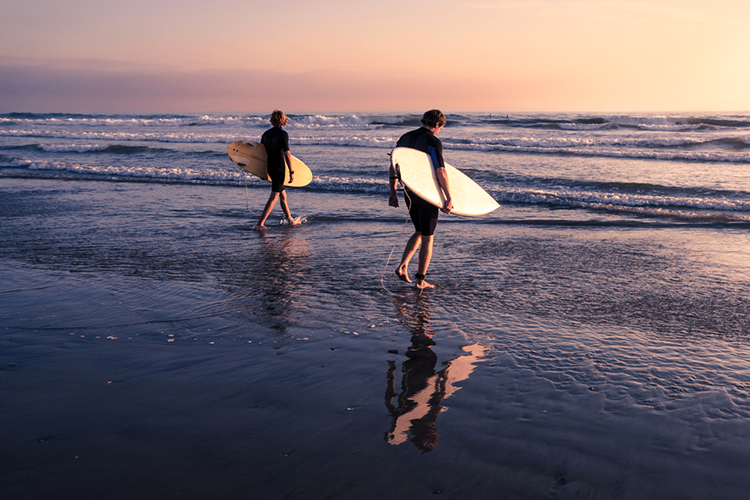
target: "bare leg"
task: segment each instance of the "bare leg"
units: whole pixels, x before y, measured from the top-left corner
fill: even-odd
[[[433,244],[433,235],[421,236],[421,240],[422,242],[419,254],[418,273],[421,275],[425,275],[429,266],[432,254]],[[434,285],[430,284],[422,279],[417,279],[416,289],[434,288]]]
[[[396,271],[397,276],[403,281],[410,283],[412,283],[408,276],[408,264],[412,257],[419,247],[422,240],[420,232],[415,232],[408,241],[403,253],[401,262]]]
[[[289,221],[289,224],[293,226],[299,224],[299,222],[295,221],[292,216],[287,200],[286,192],[285,190],[280,193],[279,199],[280,197],[280,204],[283,211]]]
[[[280,194],[276,192],[272,192],[265,206],[264,210],[258,223],[256,224],[255,229],[265,229],[266,227],[264,224],[266,220],[270,214]]]

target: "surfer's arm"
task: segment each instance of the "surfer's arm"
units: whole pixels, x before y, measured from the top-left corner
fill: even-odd
[[[285,151],[284,152],[284,157],[286,161],[286,163],[290,173],[289,182],[293,182],[293,179],[294,173],[292,169],[292,156],[289,150]]]
[[[437,179],[441,189],[443,190],[445,198],[445,203],[441,210],[445,213],[450,213],[454,207],[453,206],[452,199],[450,193],[450,188],[448,179],[445,167],[435,169]]]
[[[390,191],[389,200],[389,206],[395,207],[399,206],[398,202],[397,189],[397,174],[392,164],[389,168],[389,187]]]

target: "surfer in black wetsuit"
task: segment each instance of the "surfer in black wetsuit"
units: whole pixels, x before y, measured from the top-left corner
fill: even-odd
[[[404,250],[401,262],[396,271],[397,276],[403,281],[411,283],[408,274],[408,263],[419,247],[418,270],[416,274],[416,287],[420,289],[435,287],[424,280],[432,256],[433,236],[438,218],[438,208],[424,200],[405,187],[404,196],[415,230]],[[447,120],[440,110],[426,111],[421,119],[422,127],[405,134],[398,140],[397,147],[406,147],[419,150],[428,154],[435,169],[438,182],[445,196],[445,205],[439,209],[445,213],[450,213],[453,208],[450,191],[442,154],[442,143],[436,136],[445,125]],[[391,164],[389,176],[390,195],[389,200],[389,206],[398,207],[397,186],[397,173]]]
[[[292,160],[289,145],[288,133],[281,128],[289,122],[287,117],[281,110],[274,110],[271,116],[270,121],[273,127],[262,134],[261,142],[265,147],[267,155],[268,174],[272,181],[272,191],[259,221],[256,225],[255,229],[266,229],[264,224],[275,204],[279,199],[283,211],[289,221],[289,225],[297,225],[301,223],[293,219],[288,204],[284,185],[286,167],[289,168],[291,183],[295,172],[292,169]]]

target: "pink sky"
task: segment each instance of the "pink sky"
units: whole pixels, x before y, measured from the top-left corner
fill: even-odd
[[[39,0],[12,0],[0,6],[0,111],[111,112],[255,112],[279,107],[292,111],[416,111],[433,106],[452,111],[750,111],[750,64],[750,4],[744,0],[657,0],[637,2],[598,0],[494,1],[483,2],[386,0],[375,2],[289,0],[281,11],[277,4],[231,0],[168,2],[161,0],[135,0],[119,3],[71,0],[53,6]]]

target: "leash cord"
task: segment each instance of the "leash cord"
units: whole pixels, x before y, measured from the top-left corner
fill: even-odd
[[[257,214],[250,210],[249,205],[249,191],[248,186],[247,177],[245,177],[246,198],[246,210],[251,214],[257,218]]]
[[[381,285],[383,289],[392,294],[394,293],[385,286],[384,281],[384,277],[393,254],[398,243],[410,219],[408,212],[407,216],[403,226],[394,244],[383,269],[381,276]],[[408,201],[407,208],[411,206],[411,200],[407,192],[404,188],[404,195]],[[403,185],[399,178],[399,183]]]

